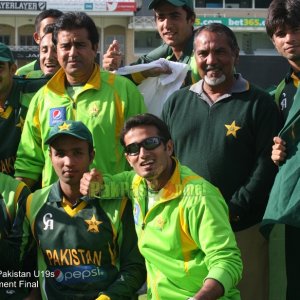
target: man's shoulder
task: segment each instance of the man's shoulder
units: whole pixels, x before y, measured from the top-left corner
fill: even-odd
[[[172,55],[173,52],[171,47],[164,43],[163,44],[154,49],[145,55],[142,56],[134,63],[132,65],[145,63],[149,63],[153,61],[157,60],[161,58],[166,58],[171,55]]]
[[[35,70],[35,65],[37,64],[37,60],[35,60],[17,69],[16,74],[19,76],[25,76],[31,71]]]
[[[32,93],[37,91],[49,81],[49,78],[45,77],[41,78],[26,78],[18,76],[14,76],[13,79],[16,85],[21,89],[23,93]]]
[[[271,102],[275,104],[274,99],[274,97],[268,92],[261,87],[255,84],[251,83],[249,83],[249,89],[246,91],[245,92],[246,98],[251,101],[262,101]]]
[[[127,78],[121,75],[116,74],[109,71],[101,70],[100,73],[102,83],[106,84],[117,89],[121,90],[125,87],[124,86],[134,89],[137,89],[136,85],[130,80]]]

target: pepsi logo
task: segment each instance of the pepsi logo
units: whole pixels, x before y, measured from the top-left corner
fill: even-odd
[[[60,119],[61,119],[61,111],[57,109],[55,110],[53,110],[52,115],[53,119],[57,120]]]
[[[64,280],[64,276],[62,272],[60,271],[62,270],[57,269],[55,270],[54,271],[54,276],[56,281],[58,282],[62,282]]]

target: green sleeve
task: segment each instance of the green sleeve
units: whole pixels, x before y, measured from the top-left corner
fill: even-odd
[[[110,285],[106,291],[103,291],[103,293],[111,298],[111,300],[123,300],[128,299],[135,294],[145,281],[146,279],[146,271],[143,257],[141,255],[138,249],[137,242],[137,237],[134,226],[131,203],[128,200],[123,213],[121,221],[122,223],[121,230],[118,234],[118,241],[120,253],[119,258],[120,272],[117,280]]]
[[[15,177],[20,177],[29,178],[37,181],[41,176],[45,161],[44,156],[42,145],[39,118],[40,108],[39,106],[44,90],[43,88],[36,93],[31,102],[29,106],[22,133],[17,153],[17,156],[15,164]]]
[[[7,239],[0,240],[0,269],[17,270],[21,270],[24,260],[24,258],[32,245],[33,240],[29,221],[26,216],[26,204],[28,200],[31,196],[28,196],[26,201],[20,202],[18,208],[16,217],[10,234]]]
[[[135,172],[133,171],[126,171],[115,175],[105,174],[103,175],[104,183],[104,189],[102,192],[101,197],[104,198],[111,198],[127,196],[131,199],[132,195],[132,190],[131,186],[134,175],[135,177]]]
[[[17,207],[22,204],[30,193],[29,189],[24,183],[17,180],[5,174],[0,173],[0,215],[1,213],[0,222],[0,230],[1,234],[0,238],[6,237],[11,229],[13,223],[15,218]]]
[[[196,242],[197,246],[203,251],[205,255],[204,257],[205,263],[208,269],[208,274],[206,278],[211,278],[216,280],[222,284],[224,288],[226,296],[229,291],[234,288],[241,278],[242,270],[242,264],[240,252],[235,241],[235,237],[230,225],[227,206],[219,191],[214,187],[207,183],[207,185],[203,187],[203,193],[201,201],[196,201],[194,205],[187,211],[185,217],[188,221],[190,231],[192,239]]]
[[[126,108],[125,115],[125,120],[132,116],[146,112],[146,108],[143,96],[142,95],[138,89],[131,81],[127,80],[126,81],[126,85],[123,86],[127,89],[125,93],[127,98]]]

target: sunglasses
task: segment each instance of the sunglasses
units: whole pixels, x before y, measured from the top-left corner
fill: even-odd
[[[126,146],[125,147],[125,151],[128,155],[133,156],[139,155],[140,149],[142,147],[147,150],[151,150],[155,149],[160,146],[164,139],[160,137],[150,137],[145,139],[139,143],[133,143]]]

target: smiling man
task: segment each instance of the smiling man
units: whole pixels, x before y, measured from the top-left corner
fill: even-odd
[[[152,0],[149,5],[149,9],[153,9],[157,30],[163,42],[161,46],[157,48],[145,55],[141,57],[132,65],[148,63],[163,58],[167,59],[171,61],[179,62],[188,64],[191,68],[187,75],[183,85],[186,86],[199,80],[199,75],[193,57],[193,47],[194,31],[193,27],[196,16],[194,10],[194,1],[190,0]],[[103,68],[112,71],[118,69],[121,63],[121,55],[119,45],[117,41],[114,41],[109,47],[109,48],[103,57]],[[163,68],[152,68],[152,69],[130,75],[126,75],[136,84],[140,84],[146,77],[155,77],[170,71]]]
[[[5,264],[11,270],[17,270],[24,261],[24,255],[34,240],[39,241],[36,245],[38,254],[39,285],[41,291],[42,299],[54,299],[67,300],[72,299],[89,300],[93,299],[102,300],[129,300],[145,281],[145,271],[144,260],[139,253],[130,204],[126,198],[99,199],[91,198],[87,201],[83,200],[79,190],[80,180],[94,158],[93,138],[89,130],[82,122],[74,121],[64,121],[53,126],[45,143],[50,146],[48,154],[59,180],[48,187],[33,193],[20,207],[9,239],[0,241],[1,267]]]
[[[26,79],[27,78],[52,77],[60,67],[57,58],[56,48],[53,42],[53,40],[54,24],[47,24],[44,29],[44,33],[43,37],[41,37],[39,45],[39,60],[40,70],[34,70],[30,72],[26,75]]]
[[[46,26],[51,24],[55,24],[58,18],[63,14],[61,11],[54,9],[47,9],[38,14],[35,20],[35,31],[33,34],[33,38],[35,42],[39,45],[41,40],[44,35],[44,31]],[[19,76],[26,77],[29,73],[33,72],[37,75],[38,74],[40,74],[41,68],[39,59],[37,59],[17,69],[16,74]]]
[[[95,61],[99,43],[99,36],[97,28],[92,19],[86,13],[65,13],[57,20],[53,36],[56,47],[58,60],[61,68],[35,96],[32,100],[25,123],[15,165],[16,171],[15,176],[23,180],[30,186],[42,176],[42,185],[46,186],[54,182],[56,178],[48,153],[48,147],[43,144],[53,126],[62,121],[68,120],[80,120],[88,127],[94,136],[96,152],[101,150],[101,155],[97,155],[92,164],[96,167],[114,173],[125,170],[127,166],[123,151],[118,139],[120,130],[128,117],[145,111],[144,99],[135,85],[124,77],[100,70],[100,66]]]
[[[239,74],[235,74],[235,68],[239,58],[239,47],[235,36],[231,29],[221,24],[214,23],[209,25],[200,27],[195,34],[194,51],[199,74],[203,79],[191,86],[177,91],[166,101],[162,115],[169,128],[174,139],[175,147],[175,152],[179,159],[184,164],[219,188],[229,207],[231,225],[236,233],[237,244],[240,248],[244,265],[243,277],[239,286],[243,300],[263,300],[268,299],[268,246],[266,241],[259,232],[259,228],[276,172],[270,157],[273,136],[278,132],[280,126],[278,109],[270,96],[262,90],[250,83]]]
[[[300,293],[299,284],[299,275],[300,261],[299,257],[300,245],[300,233],[298,216],[299,214],[299,190],[294,183],[299,181],[299,163],[294,160],[300,157],[294,153],[299,147],[299,125],[296,116],[298,116],[300,111],[299,107],[300,95],[295,93],[300,89],[300,0],[273,0],[268,9],[268,13],[266,21],[266,30],[279,54],[286,58],[290,66],[289,72],[277,87],[275,96],[285,123],[284,127],[278,136],[274,137],[274,142],[272,154],[272,159],[276,165],[280,166],[278,175],[271,193],[263,222],[263,231],[269,233],[272,227],[277,223],[285,225],[285,257],[287,285],[286,294],[286,300],[292,300],[297,299]],[[282,265],[279,270],[282,271]]]
[[[148,298],[152,300],[167,299],[215,300],[220,299],[240,300],[240,295],[236,285],[240,279],[242,268],[240,254],[232,231],[229,224],[228,209],[225,202],[218,189],[183,165],[173,156],[173,143],[168,129],[165,123],[156,116],[149,114],[141,114],[127,120],[121,133],[121,142],[125,150],[126,159],[135,171],[121,173],[113,176],[104,176],[105,182],[101,197],[109,197],[116,192],[128,192],[133,203],[133,211],[136,230],[139,242],[139,248],[146,261]],[[95,170],[84,174],[81,183],[81,192],[87,195],[91,181],[98,181],[102,184],[101,175]]]

